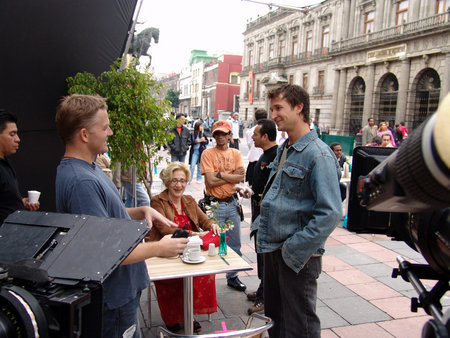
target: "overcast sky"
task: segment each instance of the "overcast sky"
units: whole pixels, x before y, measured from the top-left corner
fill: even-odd
[[[209,55],[217,55],[223,53],[243,54],[243,34],[248,18],[256,19],[258,15],[266,15],[270,8],[266,5],[239,0],[143,0],[138,22],[144,22],[136,27],[137,32],[149,27],[157,27],[160,31],[159,44],[152,43],[148,53],[152,55],[152,66],[155,74],[178,72],[188,63],[191,50],[196,49],[206,50]],[[280,2],[261,0],[261,2],[271,2],[279,4],[293,4],[299,7],[312,2],[318,3],[318,0],[284,0]],[[147,62],[148,58],[142,58],[141,63]]]

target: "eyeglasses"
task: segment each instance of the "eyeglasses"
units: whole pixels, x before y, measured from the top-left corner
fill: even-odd
[[[182,179],[180,180],[176,179],[172,179],[170,182],[171,184],[176,185],[177,183],[181,183],[179,184],[183,185],[187,184],[187,180]]]

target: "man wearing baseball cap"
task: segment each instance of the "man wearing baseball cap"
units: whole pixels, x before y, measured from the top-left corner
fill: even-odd
[[[228,245],[240,256],[242,256],[241,247],[240,215],[238,210],[239,204],[237,195],[234,186],[238,183],[244,181],[245,171],[240,151],[232,148],[228,147],[228,142],[231,137],[231,126],[227,121],[219,120],[213,124],[213,128],[212,135],[216,141],[216,146],[205,150],[202,154],[201,161],[201,173],[205,176],[206,194],[213,196],[218,203],[218,207],[215,211],[214,217],[218,220],[219,224],[224,224],[228,219],[233,222],[234,228],[226,233],[229,237]],[[239,279],[236,272],[226,274],[227,280],[227,285],[239,291],[244,291],[247,287]]]

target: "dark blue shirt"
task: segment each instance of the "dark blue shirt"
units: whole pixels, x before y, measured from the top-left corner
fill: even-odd
[[[81,214],[104,217],[130,219],[125,207],[121,199],[117,189],[113,183],[102,171],[95,162],[89,163],[79,159],[69,158],[62,160],[57,169],[56,184],[56,208],[58,212],[77,214]],[[114,309],[126,304],[136,297],[138,292],[146,288],[149,283],[149,278],[144,261],[133,264],[119,266],[107,279],[103,284],[104,290],[104,300],[105,304],[108,309]]]

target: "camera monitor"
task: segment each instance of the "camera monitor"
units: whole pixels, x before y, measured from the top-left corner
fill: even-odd
[[[370,147],[364,146],[355,148],[353,154],[351,181],[349,197],[349,203],[347,221],[347,227],[350,231],[372,233],[380,233],[384,234],[388,230],[391,216],[391,213],[368,210],[360,205],[361,201],[358,194],[360,187],[360,176],[365,176],[394,152],[397,148],[381,147]]]

